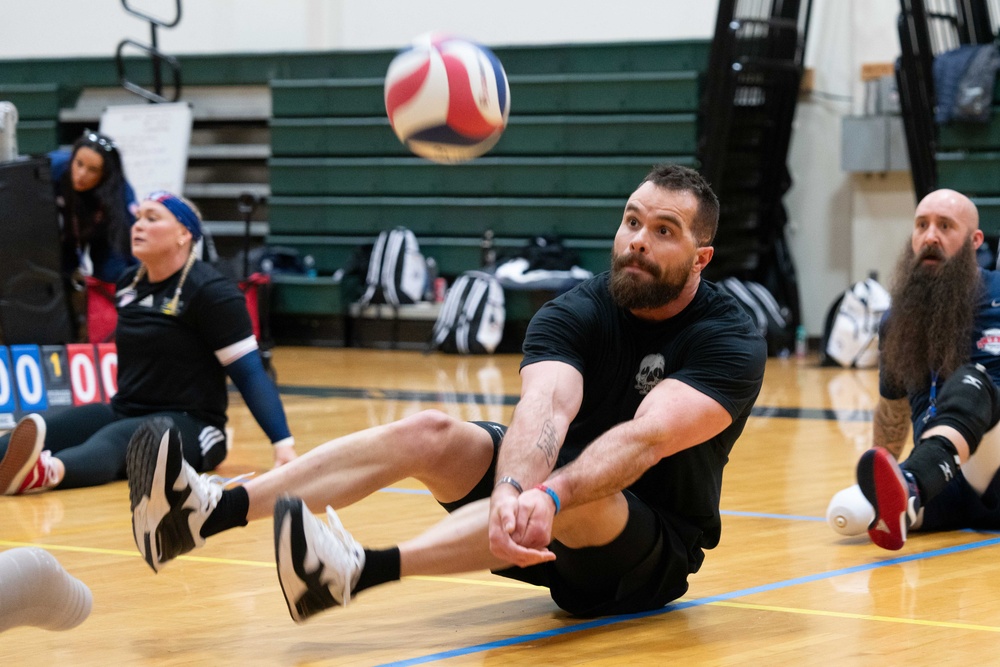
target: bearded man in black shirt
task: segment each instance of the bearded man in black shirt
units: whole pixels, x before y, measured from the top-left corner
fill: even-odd
[[[278,574],[292,619],[299,622],[326,608],[348,604],[363,589],[411,575],[447,574],[487,568],[500,575],[548,587],[557,606],[583,618],[657,609],[686,593],[688,576],[700,568],[706,551],[720,542],[719,504],[723,468],[761,389],[767,345],[736,301],[700,277],[715,249],[711,246],[718,222],[718,199],[697,172],[673,165],[655,167],[628,199],[614,240],[612,268],[549,302],[532,318],[523,346],[522,391],[509,428],[495,423],[464,423],[433,409],[323,444],[289,464],[222,494],[190,499],[199,489],[185,487],[180,458],[171,434],[153,430],[132,444],[136,472],[130,476],[136,544],[154,571],[210,535],[273,514]],[[365,549],[344,528],[328,506],[326,523],[309,512],[327,505],[339,508],[409,476],[423,482],[449,515],[426,533],[388,549]],[[145,508],[159,506],[171,508],[165,515],[150,515]]]

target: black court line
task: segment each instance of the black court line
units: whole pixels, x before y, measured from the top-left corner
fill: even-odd
[[[286,396],[296,396],[314,398],[332,398],[374,400],[418,401],[432,403],[493,406],[500,405],[513,406],[519,401],[519,395],[490,395],[468,392],[423,391],[338,387],[328,387],[285,385],[279,385],[279,393]],[[870,422],[872,418],[872,411],[862,410],[844,410],[805,408],[785,408],[761,406],[755,406],[752,411],[752,416],[766,418],[811,419],[844,422]]]

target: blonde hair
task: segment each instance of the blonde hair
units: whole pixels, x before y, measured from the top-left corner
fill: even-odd
[[[197,260],[196,253],[196,242],[192,233],[191,250],[183,268],[181,277],[171,300],[164,305],[161,311],[169,315],[176,315],[179,304],[179,298],[184,284],[191,268]],[[202,214],[195,204],[183,196],[164,192],[164,194],[179,200],[189,207],[197,218],[199,223],[202,221]],[[139,268],[134,279],[127,289],[134,290],[138,283],[149,271],[143,262]],[[151,198],[155,195],[149,195],[147,199]],[[184,222],[178,222],[185,227]],[[176,215],[171,211],[171,215]]]
[[[168,315],[176,315],[179,303],[179,299],[183,286],[190,271],[197,259],[195,249],[192,243],[192,248],[183,268],[181,276],[173,296],[170,301],[165,304],[160,311]],[[147,273],[147,267],[143,262],[137,271],[135,277],[127,289],[128,290],[134,290],[139,282]]]

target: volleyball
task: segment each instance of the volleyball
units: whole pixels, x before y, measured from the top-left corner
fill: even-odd
[[[488,48],[465,39],[444,35],[430,34],[419,37],[391,61],[385,78],[384,91],[386,111],[393,130],[402,143],[415,154],[438,163],[449,164],[464,162],[483,155],[497,143],[507,124],[510,101],[508,80],[500,61]]]

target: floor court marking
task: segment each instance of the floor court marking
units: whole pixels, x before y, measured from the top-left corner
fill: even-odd
[[[596,619],[572,626],[548,630],[384,664],[392,667],[421,664],[532,642],[643,618],[663,615],[674,611],[710,605],[778,612],[926,626],[1000,633],[1000,627],[927,620],[890,617],[830,611],[760,605],[733,601],[734,599],[895,565],[951,555],[1000,544],[1000,536],[985,540],[928,551],[790,579],[713,596],[676,602],[654,611]],[[106,554],[139,557],[137,552],[66,545],[44,545],[0,540],[0,545],[9,547],[32,546],[58,551]],[[519,582],[486,581],[452,577],[420,576],[411,578],[417,580],[528,589],[538,588]],[[191,556],[182,556],[178,559],[202,562],[272,568],[274,563],[264,562]]]
[[[119,556],[142,557],[134,551],[67,545],[40,544],[27,542],[0,540],[0,546],[12,547],[39,546],[49,550],[113,555]],[[825,517],[726,510],[721,510],[721,515],[755,518],[817,522],[825,522]],[[225,558],[186,555],[178,557],[178,560],[221,564],[244,565],[254,567],[273,567],[274,563]],[[470,583],[482,585],[533,589],[538,587],[514,582],[487,582],[457,578],[451,579],[444,577],[422,577],[416,576],[410,578],[417,579],[444,581],[452,581],[456,583]],[[383,493],[393,493],[407,495],[431,495],[427,489],[411,489],[395,487],[385,487],[378,492]],[[970,529],[955,532],[965,532],[991,534],[995,531],[978,531]]]
[[[137,550],[126,550],[76,546],[74,545],[42,544],[37,543],[0,540],[0,546],[13,548],[20,547],[37,547],[52,551],[59,551],[132,557],[141,559],[142,557]],[[221,564],[275,568],[274,562],[268,562],[184,555],[176,558],[177,560]]]
[[[452,392],[335,387],[302,386],[296,385],[278,385],[280,395],[314,398],[333,398],[381,400],[416,401],[432,403],[443,403],[451,405],[463,405],[471,402],[483,406],[505,405],[514,406],[520,399],[519,395],[491,395],[469,392]],[[833,409],[753,406],[751,416],[761,418],[776,418],[809,419],[845,422],[870,422],[873,414],[871,410],[839,410]]]
[[[807,576],[799,577],[713,596],[673,603],[661,609],[636,614],[615,616],[583,622],[577,625],[538,632],[472,646],[449,650],[405,660],[384,663],[381,667],[401,667],[448,659],[566,635],[637,619],[663,615],[673,611],[709,605],[730,606],[744,605],[754,609],[768,609],[762,605],[732,602],[732,599],[823,580],[854,573],[878,569],[884,567],[949,555],[1000,544],[1000,536],[977,542],[938,549],[918,554],[913,554]],[[793,613],[830,616],[938,627],[1000,632],[1000,627],[958,624],[948,621],[934,621],[876,616],[843,614],[839,612],[829,612],[776,607],[771,610]]]
[[[864,620],[955,629],[983,631],[987,632],[1000,633],[1000,627],[942,621],[938,621],[870,615],[822,610],[815,610],[732,602],[711,602],[710,606],[718,606],[774,612],[857,620]]]

